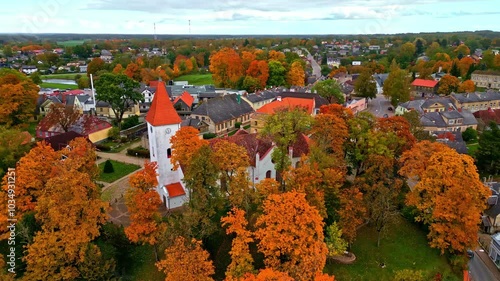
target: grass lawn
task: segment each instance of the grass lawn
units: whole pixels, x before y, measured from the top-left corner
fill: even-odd
[[[175,79],[175,81],[188,81],[190,85],[213,85],[214,83],[212,78],[212,74],[186,74],[188,75],[183,75]]]
[[[84,44],[85,40],[69,40],[65,41],[58,41],[57,44],[66,47],[73,47],[75,46]]]
[[[475,156],[475,154],[477,151],[479,147],[478,143],[471,143],[466,145],[468,150],[468,154],[473,157]]]
[[[85,73],[64,73],[60,74],[55,74],[41,75],[41,79],[45,80],[46,79],[63,79],[74,80],[75,76],[78,74],[82,75],[82,76],[87,74]]]
[[[146,281],[161,281],[165,280],[165,274],[159,271],[155,264],[156,260],[155,259],[154,247],[147,245],[139,246],[134,248],[130,255],[133,261],[130,265],[129,271],[127,275],[123,280]]]
[[[67,84],[49,83],[44,82],[40,84],[40,87],[45,88],[50,88],[67,89],[78,89],[78,86],[76,85]]]
[[[377,233],[375,229],[365,226],[358,231],[358,235],[351,249],[357,258],[354,264],[348,265],[333,263],[328,263],[325,267],[325,272],[335,275],[335,279],[344,281],[393,280],[395,271],[406,269],[417,270],[422,270],[425,276],[424,280],[432,280],[436,273],[441,273],[444,277],[448,276],[449,279],[443,278],[443,280],[461,280],[451,272],[451,268],[447,261],[446,257],[440,255],[438,250],[429,248],[425,232],[415,225],[400,217],[398,222],[390,227],[381,242],[380,248],[377,248]],[[381,262],[385,264],[385,268],[380,267]]]
[[[139,169],[141,167],[140,166],[132,164],[130,164],[119,162],[113,160],[109,160],[113,163],[114,173],[108,173],[110,174],[103,173],[104,163],[106,162],[104,162],[100,164],[99,165],[100,174],[98,180],[110,183],[115,181]]]

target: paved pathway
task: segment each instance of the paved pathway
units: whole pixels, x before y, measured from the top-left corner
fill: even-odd
[[[475,250],[475,254],[469,263],[469,269],[472,277],[474,281],[493,281],[500,280],[500,272],[493,262],[489,257],[487,252],[480,248]]]

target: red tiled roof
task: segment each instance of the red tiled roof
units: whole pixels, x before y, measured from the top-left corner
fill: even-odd
[[[212,147],[216,143],[221,140],[226,140],[237,144],[243,147],[247,150],[247,154],[249,157],[250,165],[254,167],[256,166],[256,154],[258,153],[262,159],[266,153],[272,148],[272,144],[271,140],[267,139],[262,139],[257,137],[257,134],[246,134],[242,132],[238,131],[235,135],[224,138],[218,138],[209,140]]]
[[[89,115],[83,114],[74,124],[69,127],[69,131],[76,132],[82,135],[87,136],[90,134],[112,127],[110,123],[100,119],[93,115]],[[40,122],[37,127],[36,131],[37,137],[49,137],[44,135],[46,132],[51,133],[50,136],[56,135],[64,133],[64,132],[60,125],[53,125],[53,123],[45,117]]]
[[[181,124],[181,119],[178,114],[174,108],[166,90],[166,85],[162,82],[158,84],[157,89],[152,101],[150,109],[146,116],[146,121],[154,126],[177,124]]]
[[[164,187],[167,189],[170,198],[171,197],[175,197],[185,195],[185,192],[181,184],[182,183],[177,182],[177,183],[170,184]]]
[[[182,100],[187,106],[191,107],[194,101],[194,98],[186,91],[184,91],[182,95],[176,98],[173,103],[174,105],[180,100]]]
[[[438,83],[438,81],[433,80],[415,79],[412,83],[411,85],[414,86],[427,87],[431,88],[435,87]]]
[[[86,93],[83,91],[85,90],[78,89],[74,89],[76,90],[71,90],[64,93],[64,95],[78,95]]]
[[[286,97],[279,101],[277,100],[267,104],[258,109],[256,112],[262,113],[271,114],[275,113],[278,109],[285,108],[290,108],[301,107],[306,109],[309,114],[312,114],[314,105],[314,99],[306,99],[298,98]]]

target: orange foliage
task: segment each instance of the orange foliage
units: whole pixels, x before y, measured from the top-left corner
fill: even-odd
[[[305,82],[305,72],[303,68],[301,63],[297,61],[296,61],[294,62],[293,62],[287,74],[287,83],[291,86],[304,86]]]
[[[293,191],[281,194],[273,195],[269,195],[263,203],[263,213],[257,220],[256,225],[258,228],[255,233],[255,237],[260,240],[258,247],[259,251],[264,254],[265,259],[264,262],[266,266],[275,270],[286,272],[291,276],[297,280],[312,280],[317,273],[321,273],[326,262],[327,248],[324,242],[322,218],[316,208],[310,206],[305,198],[306,194]]]
[[[464,78],[469,69],[474,63],[474,59],[473,59],[470,57],[464,56],[457,64],[457,65],[460,70],[462,78],[463,76]]]
[[[343,188],[339,194],[339,197],[341,206],[338,211],[340,219],[339,221],[339,225],[342,230],[343,237],[350,243],[354,243],[357,232],[357,228],[365,221],[363,219],[366,213],[366,209],[363,203],[363,195],[359,189],[353,185],[349,187]]]
[[[232,178],[237,169],[242,167],[245,168],[249,166],[249,159],[248,154],[245,148],[233,142],[222,139],[216,142],[213,146],[213,160],[215,164],[223,173],[225,180],[231,181]]]
[[[408,121],[404,117],[398,116],[392,116],[388,118],[378,118],[374,129],[386,134],[391,133],[395,133],[398,138],[398,142],[396,143],[397,147],[390,147],[391,150],[394,151],[395,155],[398,156],[403,152],[409,149],[416,143],[416,139],[413,135],[410,130],[410,125]]]
[[[465,254],[466,250],[477,246],[477,236],[481,215],[486,207],[486,199],[491,195],[491,191],[480,180],[473,159],[467,155],[460,154],[445,145],[431,144],[427,142],[422,145],[415,146],[412,150],[405,152],[401,158],[403,165],[399,173],[408,177],[415,177],[419,179],[418,183],[413,187],[411,192],[407,196],[407,204],[414,206],[420,211],[415,220],[421,221],[428,225],[430,231],[428,235],[431,247],[440,249],[442,254],[446,251],[458,254]],[[416,163],[419,159],[423,164]],[[430,145],[431,149],[427,150]]]
[[[247,71],[250,65],[250,63],[256,59],[256,55],[254,52],[244,51],[241,54],[242,62],[244,70],[245,71]]]
[[[279,194],[280,192],[280,183],[278,182],[273,178],[266,178],[262,180],[256,185],[256,189],[262,199],[266,199],[269,195],[274,194]]]
[[[346,122],[353,118],[354,116],[350,108],[346,108],[341,105],[337,104],[331,104],[327,105],[324,105],[320,107],[320,113],[323,114],[331,114],[341,118]]]
[[[209,68],[213,78],[215,84],[219,87],[227,87],[232,88],[236,87],[238,81],[244,74],[244,70],[241,59],[234,49],[230,48],[224,48],[219,51],[213,54],[210,58],[210,64]]]
[[[440,79],[439,83],[439,87],[437,93],[440,95],[448,95],[452,92],[456,91],[457,90],[460,83],[460,81],[457,77],[447,74]]]
[[[238,278],[242,276],[246,273],[254,271],[253,264],[253,259],[250,253],[249,244],[253,242],[252,234],[247,228],[248,223],[245,217],[245,211],[241,210],[237,208],[233,208],[228,214],[228,216],[221,219],[222,227],[226,227],[226,234],[230,234],[234,233],[236,235],[233,239],[230,253],[231,257],[231,262],[226,271],[226,277],[234,278]]]
[[[131,242],[139,243],[154,245],[158,242],[159,236],[164,233],[166,226],[161,221],[161,215],[159,211],[159,207],[162,202],[160,196],[155,190],[157,183],[156,162],[145,163],[144,170],[138,172],[131,176],[129,180],[131,189],[127,190],[126,199],[126,204],[130,215],[131,225],[125,228],[125,233]]]
[[[348,72],[346,67],[342,66],[338,67],[340,68],[335,68],[328,74],[328,78],[329,76],[330,78],[335,76],[336,74],[341,73],[346,73]]]
[[[470,93],[475,91],[475,85],[473,81],[471,80],[467,80],[463,82],[459,85],[458,92],[463,93]]]
[[[260,61],[254,60],[253,60],[246,71],[246,74],[250,76],[258,79],[261,88],[265,88],[267,81],[269,77],[269,69],[268,65],[265,61],[259,60]]]
[[[268,54],[268,61],[274,60],[279,61],[283,63],[284,62],[286,57],[285,54],[279,51],[271,50]]]
[[[315,118],[311,132],[311,138],[315,143],[318,147],[324,151],[331,151],[335,155],[337,159],[344,159],[344,143],[347,139],[349,135],[348,127],[345,120],[337,115],[333,114],[319,114]]]
[[[95,163],[97,157],[95,149],[90,141],[87,138],[81,137],[73,140],[63,149],[58,152],[66,158],[64,163],[66,167],[88,174],[92,180],[96,180],[99,174],[99,170]]]
[[[115,74],[122,74],[124,70],[123,71],[123,66],[121,64],[117,64],[113,69],[112,73],[113,72]]]
[[[211,281],[214,279],[210,276],[215,273],[214,267],[212,263],[209,259],[209,253],[201,248],[201,241],[197,241],[193,239],[189,244],[183,237],[179,237],[174,241],[173,245],[165,250],[165,259],[156,263],[157,268],[165,273],[166,277],[165,281],[193,280],[202,281]]]
[[[172,156],[170,160],[175,169],[178,169],[180,165],[188,167],[191,161],[191,160],[198,150],[203,146],[208,144],[208,141],[199,138],[198,135],[199,134],[198,130],[189,126],[185,126],[187,127],[182,127],[172,136],[170,141],[172,145]]]
[[[132,62],[128,64],[124,72],[124,74],[133,79],[137,81],[141,81],[141,70],[139,66],[135,63]]]
[[[256,275],[250,273],[246,274],[242,280],[240,281],[294,281],[294,279],[290,277],[287,273],[280,272],[272,269],[271,268],[267,268],[262,270]],[[225,280],[228,281],[230,280]]]
[[[26,78],[23,74],[17,72],[17,71],[12,70],[10,71],[6,71],[0,74],[0,125],[5,125],[9,126],[22,124],[32,117],[35,110],[39,89],[37,85],[33,83],[31,79]]]

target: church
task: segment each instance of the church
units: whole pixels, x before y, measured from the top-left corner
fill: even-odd
[[[184,185],[183,180],[183,174],[181,169],[174,170],[170,160],[172,153],[170,138],[181,128],[181,119],[173,106],[166,89],[165,83],[160,81],[148,112],[145,119],[147,124],[150,154],[150,162],[157,162],[158,184],[157,191],[166,207],[169,209],[180,207],[188,200],[189,196],[188,191]]]

